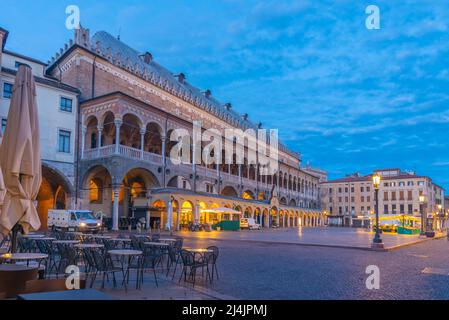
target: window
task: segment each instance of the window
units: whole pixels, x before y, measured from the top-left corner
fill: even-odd
[[[369,192],[370,192],[370,187],[366,187],[366,191]]]
[[[399,186],[401,187],[405,186],[405,182],[401,181],[400,183],[399,181]]]
[[[407,196],[408,200],[412,200],[412,192],[410,189],[407,193]]]
[[[18,69],[22,63],[18,61],[15,61],[15,68]]]
[[[2,118],[1,121],[1,131],[3,135],[4,133],[6,128],[7,120],[7,119]]]
[[[329,203],[332,203],[333,201],[333,199],[331,198],[329,198]]]
[[[7,99],[11,99],[13,91],[13,84],[5,82],[3,86],[3,97]]]
[[[348,188],[346,186],[345,191],[346,194],[348,192]]]
[[[384,205],[384,214],[388,214],[389,213],[388,209],[388,205]]]
[[[396,214],[396,204],[393,204],[392,207],[392,214]]]
[[[329,194],[332,194],[332,188],[329,188]]]
[[[338,200],[341,204],[342,201],[342,197],[339,197]]]
[[[354,193],[354,187],[351,187],[351,192]]]
[[[214,188],[213,185],[209,184],[206,184],[206,192],[208,193],[212,193],[214,192]]]
[[[418,186],[424,186],[425,185],[424,181],[418,181]]]
[[[70,153],[70,144],[71,132],[63,130],[60,130],[59,133],[59,152],[68,153]]]
[[[187,182],[188,181],[184,180],[182,182],[182,187],[183,189],[187,189]]]
[[[404,204],[400,204],[400,213],[403,214],[405,213],[405,209],[404,206],[405,208]]]
[[[399,197],[400,199],[398,200],[405,200],[404,197],[404,191],[400,191],[399,193]]]
[[[361,202],[364,202],[364,198],[365,200],[364,196],[361,196]]]
[[[61,97],[60,104],[60,110],[63,111],[68,112],[72,112],[72,99],[67,98],[63,97]]]
[[[339,207],[339,214],[342,214],[342,207]]]
[[[364,187],[363,186],[360,188],[362,193],[363,191],[364,193]]]
[[[384,184],[384,187],[388,187],[389,185],[388,181],[387,183],[386,181]]]
[[[408,181],[407,184],[409,186],[413,186],[414,184],[414,182],[412,181]]]
[[[349,198],[347,197],[345,197],[345,202],[349,202]],[[346,211],[347,211],[347,210],[346,209]]]
[[[396,193],[394,190],[391,194],[391,200],[394,200],[392,201],[396,200]]]
[[[338,188],[338,192],[341,193],[342,192],[342,188]]]
[[[367,211],[370,212],[371,211],[371,207],[369,206],[367,206]]]
[[[363,205],[361,208],[361,212],[364,212],[365,210]]]
[[[413,212],[413,205],[412,204],[408,204],[408,214],[412,214]]]
[[[388,201],[388,192],[384,192],[384,200],[387,201]]]

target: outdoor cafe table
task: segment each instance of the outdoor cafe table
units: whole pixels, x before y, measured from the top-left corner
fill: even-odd
[[[75,244],[74,247],[81,249],[85,249],[94,248],[92,249],[98,248],[102,248],[105,246],[101,244],[91,243],[83,243],[81,244]]]
[[[79,300],[116,300],[115,298],[100,291],[93,289],[82,289],[80,290],[70,290],[54,292],[47,292],[27,294],[22,294],[18,295],[18,300]]]
[[[108,241],[112,241],[118,243],[122,243],[122,246],[125,247],[126,247],[126,244],[131,243],[131,239],[127,238],[111,238],[113,239],[108,239]]]
[[[99,239],[106,239],[108,240],[113,238],[111,236],[99,235],[93,235],[89,237],[92,237],[90,238]]]
[[[43,234],[27,234],[29,235],[24,235],[21,237],[29,239],[36,239],[43,238],[47,237]]]
[[[129,270],[131,265],[134,258],[135,257],[141,257],[143,252],[139,250],[122,249],[118,249],[116,250],[109,250],[108,253],[112,256],[116,256],[120,258],[122,270],[123,278],[123,284],[125,288],[126,291],[127,289],[127,284],[129,280]],[[139,280],[140,282],[139,276],[140,270],[137,270],[136,289],[139,287]],[[129,260],[127,261],[126,272],[125,269],[124,259],[126,258]]]
[[[174,238],[161,238],[158,240],[166,242],[175,242],[178,240]]]
[[[14,262],[21,261],[25,261],[27,262],[27,266],[29,266],[29,262],[34,260],[38,261],[40,267],[41,260],[47,259],[48,255],[47,254],[37,253],[7,253],[5,254],[0,255],[0,259],[3,260]]]
[[[154,242],[144,242],[145,245],[154,246],[168,247],[169,245],[168,243]]]
[[[54,244],[60,244],[71,245],[78,244],[81,242],[78,240],[59,240],[51,242]]]

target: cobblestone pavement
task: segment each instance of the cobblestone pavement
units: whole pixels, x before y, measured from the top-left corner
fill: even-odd
[[[207,239],[185,240],[187,246],[202,247],[214,244],[220,248],[219,266],[220,280],[207,287],[219,293],[241,299],[449,299],[449,276],[440,273],[449,273],[449,242],[445,239],[434,240],[388,252],[378,252],[337,248],[311,247],[285,244],[237,241],[218,241]],[[366,290],[365,280],[368,276],[365,272],[367,265],[377,265],[380,270],[380,290]],[[423,269],[431,267],[436,269],[440,274],[422,273]]]
[[[179,232],[179,235],[186,237],[231,240],[242,240],[287,243],[307,244],[331,246],[353,247],[360,248],[370,248],[374,233],[365,229],[328,227],[321,227],[319,228],[299,228],[259,230],[244,230],[236,232],[227,231],[215,232],[217,231],[207,232]],[[404,235],[390,234],[384,233],[382,237],[386,248],[394,247],[409,244],[417,241],[424,240],[418,235]]]

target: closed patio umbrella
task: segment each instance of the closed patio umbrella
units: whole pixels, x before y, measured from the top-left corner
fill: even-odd
[[[34,202],[37,196],[41,182],[41,166],[39,132],[39,125],[36,98],[36,90],[31,68],[26,65],[20,65],[16,77],[7,120],[7,124],[0,150],[0,166],[2,170],[6,192],[0,217],[0,231],[4,236],[13,231],[12,238],[12,250],[15,250],[17,232],[21,227],[24,233],[40,228],[40,220]]]
[[[3,176],[1,166],[0,167],[0,216],[1,216],[3,200],[6,193],[6,189],[5,188]],[[0,130],[0,145],[1,147],[2,137],[2,130]]]

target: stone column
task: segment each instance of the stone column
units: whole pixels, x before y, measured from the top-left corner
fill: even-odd
[[[287,227],[290,228],[290,215],[287,215]]]
[[[114,122],[116,129],[116,133],[115,144],[116,142],[115,149],[115,154],[117,155],[119,154],[120,136],[120,129],[122,124],[122,120],[120,119],[115,119]]]
[[[177,210],[176,226],[176,231],[179,231],[180,229],[180,220],[181,208],[178,203]]]
[[[98,139],[97,154],[99,158],[100,156],[100,149],[102,145],[102,136],[103,126],[98,125],[100,126],[97,127],[98,133]]]
[[[112,223],[112,230],[114,231],[118,231],[119,229],[118,225],[119,217],[119,196],[120,186],[114,186],[113,189],[113,198],[114,200],[113,204]]]
[[[168,202],[167,213],[167,217],[165,227],[166,230],[171,231],[172,229],[173,211],[173,202],[171,200]]]
[[[194,223],[199,223],[200,217],[200,206],[199,204],[195,204],[194,207]]]
[[[141,128],[140,130],[140,134],[141,138],[140,136],[141,146],[140,148],[141,152],[141,159],[144,159],[144,152],[145,140],[144,142],[146,130],[145,128]]]
[[[148,231],[151,227],[150,223],[151,213],[150,208],[151,210],[152,202],[152,198],[150,194],[148,192],[147,196],[148,202],[148,208],[146,218],[146,228]]]
[[[82,133],[81,142],[81,159],[84,159],[85,142],[85,140],[87,130],[87,128],[84,124],[82,127],[82,131],[81,135]]]

